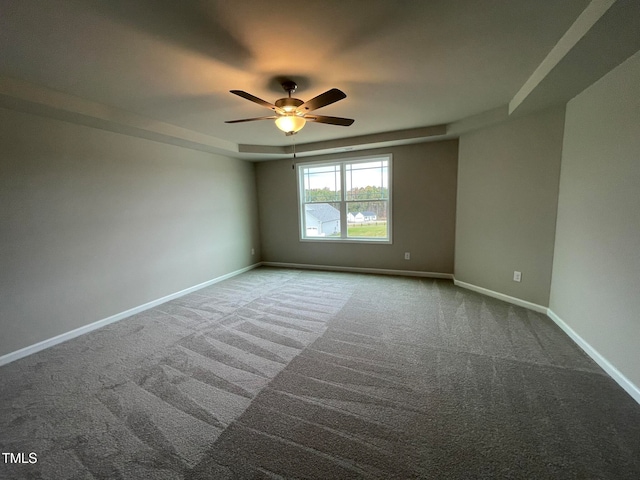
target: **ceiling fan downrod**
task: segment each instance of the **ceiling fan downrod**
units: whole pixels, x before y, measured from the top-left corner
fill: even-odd
[[[281,83],[283,88],[288,94],[288,98],[283,98],[279,99],[275,102],[275,106],[285,111],[285,115],[294,115],[297,108],[304,103],[301,99],[293,98],[291,95],[297,90],[297,85],[294,81],[286,80]]]

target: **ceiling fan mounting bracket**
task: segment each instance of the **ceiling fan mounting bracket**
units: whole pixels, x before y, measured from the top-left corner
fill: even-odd
[[[293,81],[289,80],[285,80],[281,83],[283,90],[289,94],[290,97],[297,89],[297,84]]]

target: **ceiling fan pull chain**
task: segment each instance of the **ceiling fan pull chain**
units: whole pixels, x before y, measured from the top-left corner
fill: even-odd
[[[295,170],[296,151],[296,149],[295,136],[293,136],[293,154],[292,165],[292,169]]]

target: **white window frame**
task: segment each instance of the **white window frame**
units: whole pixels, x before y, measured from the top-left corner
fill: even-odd
[[[297,164],[297,179],[299,234],[299,241],[304,242],[326,242],[349,243],[392,244],[392,199],[393,195],[392,186],[392,153],[385,153],[360,157],[336,159],[318,162]],[[388,164],[387,170],[388,174],[387,183],[388,192],[387,229],[387,238],[363,237],[347,237],[348,228],[347,221],[347,205],[349,201],[345,200],[346,186],[347,181],[345,172],[347,164],[364,163],[375,161],[381,159],[386,160]],[[340,165],[341,196],[340,200],[325,203],[340,203],[340,223],[341,237],[328,236],[306,237],[306,217],[305,212],[303,172],[306,167],[320,167],[330,165]]]

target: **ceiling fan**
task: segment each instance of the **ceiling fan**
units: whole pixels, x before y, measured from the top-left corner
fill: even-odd
[[[346,94],[338,89],[334,88],[319,95],[306,102],[291,96],[297,89],[297,84],[290,80],[285,80],[281,84],[288,97],[278,99],[274,105],[246,92],[239,90],[231,90],[230,92],[274,111],[275,115],[228,121],[224,123],[237,123],[260,120],[274,120],[277,127],[288,135],[293,135],[303,128],[307,121],[342,126],[349,126],[354,123],[353,119],[337,117],[314,115],[307,113],[346,98]]]

